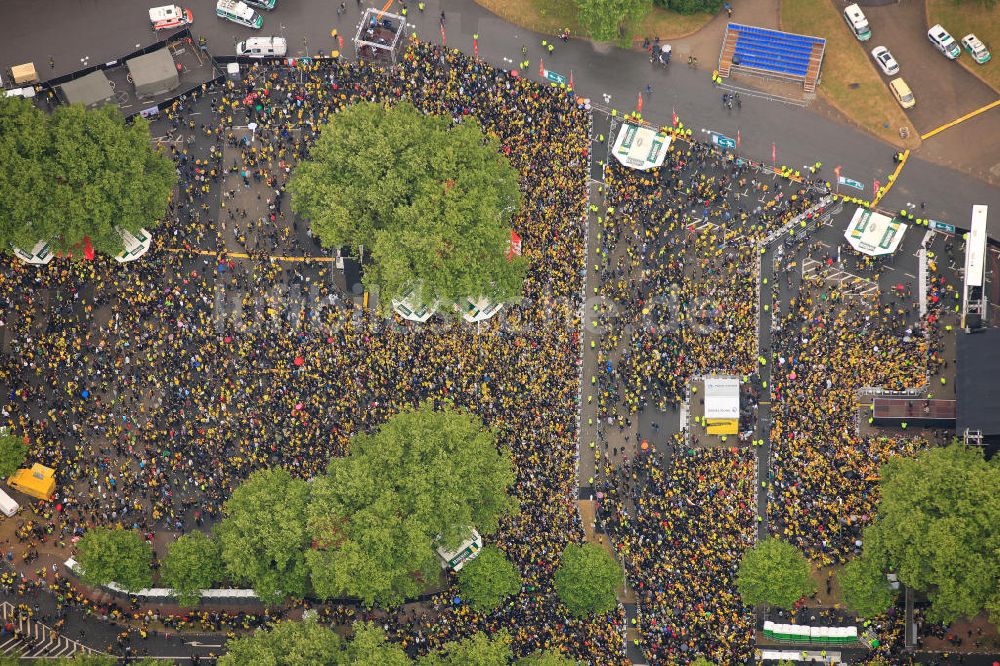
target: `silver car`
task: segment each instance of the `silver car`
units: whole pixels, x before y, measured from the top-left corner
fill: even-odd
[[[879,67],[886,75],[891,76],[896,75],[899,71],[899,65],[887,48],[883,46],[878,46],[871,50],[872,57],[874,58]]]

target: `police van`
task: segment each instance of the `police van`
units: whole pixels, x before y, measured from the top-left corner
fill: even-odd
[[[234,0],[218,0],[216,8],[217,16],[241,25],[256,29],[262,28],[262,17],[242,1]]]
[[[283,37],[258,37],[250,38],[241,42],[236,45],[236,55],[254,58],[285,57],[287,50],[287,43]]]
[[[870,39],[871,35],[870,27],[866,18],[857,3],[851,4],[844,8],[843,13],[844,18],[852,32],[859,41],[866,41]]]

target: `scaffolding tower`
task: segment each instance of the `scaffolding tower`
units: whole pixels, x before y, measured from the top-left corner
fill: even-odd
[[[360,23],[354,41],[357,59],[396,65],[403,41],[402,37],[406,24],[403,16],[372,8],[367,8]]]

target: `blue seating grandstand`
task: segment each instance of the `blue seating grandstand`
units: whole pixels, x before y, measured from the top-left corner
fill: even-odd
[[[768,29],[729,23],[728,30],[736,35],[736,43],[732,58],[732,65],[753,68],[790,76],[803,77],[807,75],[814,45],[819,45],[825,49],[825,40],[821,38],[799,35]]]

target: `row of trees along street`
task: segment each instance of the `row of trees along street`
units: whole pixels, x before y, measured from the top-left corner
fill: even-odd
[[[1000,492],[1000,458],[985,459],[980,449],[954,444],[945,448],[931,448],[912,459],[894,458],[883,465],[879,485],[880,499],[876,521],[864,531],[863,554],[852,560],[837,574],[845,605],[862,617],[875,617],[885,612],[898,597],[886,578],[893,572],[902,584],[926,596],[931,603],[927,616],[930,620],[947,624],[962,617],[971,618],[986,610],[992,623],[1000,623]],[[745,553],[738,572],[737,585],[745,604],[756,606],[763,604],[788,609],[815,590],[808,560],[791,544],[775,539],[765,539]]]
[[[133,233],[156,226],[162,218],[178,178],[172,161],[152,146],[147,122],[140,117],[127,124],[115,106],[89,110],[79,105],[57,107],[50,115],[21,97],[0,98],[0,162],[5,166],[0,172],[0,247],[8,248],[10,244],[29,250],[39,241],[46,241],[55,252],[86,254],[88,242],[93,249],[113,256],[123,250],[123,242],[116,226]]]
[[[175,590],[181,604],[197,604],[198,591],[222,582],[250,585],[264,602],[277,603],[286,598],[357,598],[369,606],[393,607],[430,589],[440,589],[441,567],[434,546],[456,547],[473,528],[488,536],[519,508],[508,492],[515,478],[510,452],[497,447],[496,435],[471,414],[451,408],[435,410],[429,402],[392,418],[374,433],[354,436],[347,456],[332,458],[326,474],[306,482],[279,468],[257,471],[238,487],[225,505],[225,515],[212,536],[199,532],[184,534],[170,545],[160,572],[160,583]],[[94,527],[77,544],[83,581],[96,585],[114,582],[130,592],[152,586],[151,546],[135,531]],[[555,589],[570,611],[578,615],[607,611],[616,605],[615,590],[624,580],[618,563],[600,547],[568,545],[555,578]],[[480,556],[467,564],[458,577],[459,589],[471,605],[489,610],[521,590],[520,574],[499,548],[486,546]]]

